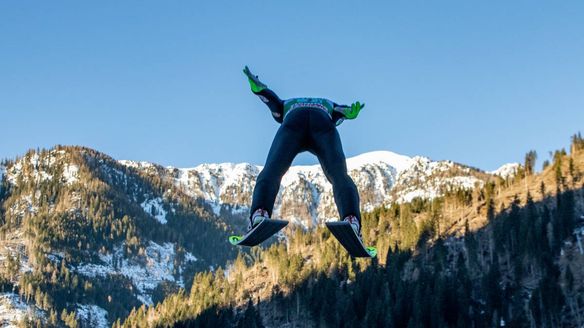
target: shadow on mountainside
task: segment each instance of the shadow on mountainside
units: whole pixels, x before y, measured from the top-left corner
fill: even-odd
[[[385,265],[381,265],[374,259],[364,271],[358,272],[350,279],[352,267],[320,268],[302,281],[288,294],[274,289],[271,297],[262,300],[250,299],[246,307],[238,311],[231,307],[224,308],[216,307],[208,308],[195,318],[176,322],[174,327],[211,327],[224,326],[253,327],[272,326],[295,327],[489,327],[497,326],[516,327],[569,327],[582,325],[584,304],[582,280],[573,277],[582,277],[582,267],[569,265],[576,259],[582,260],[581,243],[574,235],[584,229],[584,223],[576,211],[582,206],[584,189],[561,191],[536,203],[529,199],[523,207],[516,199],[504,212],[490,216],[488,224],[482,228],[458,238],[452,237],[434,240],[431,245],[418,247],[414,252],[390,247]]]

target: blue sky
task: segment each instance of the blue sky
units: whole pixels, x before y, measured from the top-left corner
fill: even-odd
[[[367,104],[357,121],[347,121],[339,128],[347,157],[374,150],[389,150],[407,155],[422,155],[437,159],[449,159],[491,171],[506,162],[521,161],[527,150],[536,149],[540,158],[546,158],[548,151],[568,146],[571,134],[584,129],[584,2],[580,1],[462,1],[193,1],[0,1],[0,158],[13,158],[31,148],[68,144],[89,146],[119,159],[143,160],[187,168],[205,162],[242,162],[263,163],[277,126],[264,105],[250,93],[241,69],[246,64],[283,98],[302,96],[326,97],[342,104],[361,100]],[[311,155],[300,155],[295,164],[317,163]]]

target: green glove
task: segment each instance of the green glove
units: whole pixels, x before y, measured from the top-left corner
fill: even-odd
[[[261,82],[259,80],[258,76],[252,74],[247,65],[243,70],[244,73],[248,78],[252,92],[257,93],[258,93],[267,88],[267,86]]]
[[[351,107],[346,109],[344,114],[347,119],[355,119],[358,115],[360,111],[364,108],[365,104],[362,104],[358,101],[351,105]]]

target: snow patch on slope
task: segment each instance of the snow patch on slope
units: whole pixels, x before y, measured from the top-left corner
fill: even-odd
[[[410,202],[415,198],[432,199],[441,196],[446,192],[455,188],[472,189],[476,185],[483,185],[483,181],[471,175],[470,168],[456,166],[454,162],[448,161],[433,161],[425,157],[416,156],[412,160],[411,166],[399,174],[396,184],[398,187],[396,191],[395,200],[400,203],[405,202]]]
[[[65,181],[66,184],[71,184],[77,181],[78,179],[78,173],[79,169],[76,165],[72,164],[67,164],[63,170],[63,177]]]
[[[25,165],[32,166],[32,171],[30,174],[35,182],[40,182],[52,179],[52,175],[51,175],[44,171],[39,169],[39,156],[36,152],[31,155],[23,158],[15,163],[10,169],[8,173],[8,179],[11,184],[15,185],[17,181],[17,177],[21,175]],[[29,178],[25,175],[24,179],[26,182]]]
[[[26,317],[36,316],[37,317],[43,317],[43,313],[34,307],[35,306],[28,305],[20,299],[18,295],[14,293],[0,293],[0,327],[7,328],[15,328],[19,327],[19,322],[23,320]]]
[[[26,303],[22,302],[16,294],[12,293],[0,293],[0,327],[18,327],[18,322],[22,320],[26,315],[28,311],[28,307]]]
[[[175,184],[183,188],[189,188],[190,172],[194,170],[193,168],[179,168],[178,171],[178,176],[175,180]],[[168,168],[171,170],[174,168],[170,167]]]
[[[139,259],[129,259],[124,256],[123,245],[115,247],[113,254],[99,255],[103,264],[88,263],[79,266],[74,270],[87,277],[106,277],[109,275],[120,274],[130,279],[136,287],[138,293],[137,297],[143,304],[152,305],[152,299],[150,294],[161,282],[166,281],[176,282],[179,286],[184,287],[182,277],[178,280],[174,278],[176,253],[174,244],[170,243],[165,243],[162,245],[150,241],[143,257]],[[187,252],[184,257],[185,262],[197,261],[196,257]],[[179,272],[182,268],[178,268]]]
[[[167,214],[163,207],[163,203],[162,198],[158,197],[150,200],[145,200],[141,205],[145,212],[153,217],[162,224],[166,224],[167,222],[166,216]]]
[[[82,321],[88,327],[102,328],[109,327],[106,310],[96,305],[77,304],[77,308],[76,315],[78,320]]]
[[[439,196],[438,191],[434,189],[424,190],[419,189],[415,189],[410,191],[409,191],[402,194],[397,198],[397,202],[400,203],[404,203],[414,201],[412,200],[416,198],[427,199],[433,199]]]
[[[21,218],[27,213],[33,214],[38,211],[38,207],[34,205],[32,195],[24,195],[15,201],[13,205],[8,209],[10,213]]]
[[[196,167],[192,170],[195,173],[200,177],[199,183],[201,183],[205,191],[206,199],[221,201],[222,195],[228,192],[233,192],[231,186],[238,186],[244,189],[244,191],[252,191],[249,187],[251,183],[250,179],[255,179],[260,170],[260,167],[245,163],[236,164],[232,163],[224,163],[220,164],[203,164]],[[238,196],[236,195],[227,195],[230,196]]]
[[[21,274],[24,273],[32,272],[33,269],[28,257],[26,250],[24,232],[23,230],[18,230],[16,231],[8,232],[3,238],[2,242],[0,244],[0,266],[6,263],[11,259],[19,259],[20,266],[19,271]],[[12,281],[17,283],[17,279]]]
[[[137,161],[125,160],[119,160],[118,162],[123,165],[127,167],[131,167],[137,169],[144,169],[153,168],[154,166],[154,164],[145,161],[135,162]]]
[[[39,183],[53,179],[53,176],[46,171],[58,163],[64,164],[63,170],[61,174],[62,178],[61,182],[67,184],[71,184],[78,181],[79,166],[69,163],[64,150],[52,150],[41,157],[38,153],[31,153],[18,160],[13,164],[8,167],[0,167],[0,180],[2,175],[6,175],[7,181],[13,185],[17,184],[18,179],[22,176],[23,181],[27,182],[30,179],[35,182]],[[58,173],[55,177],[59,177]]]

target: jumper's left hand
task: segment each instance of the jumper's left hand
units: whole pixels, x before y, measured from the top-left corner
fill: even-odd
[[[360,111],[364,108],[365,104],[364,103],[362,104],[358,101],[350,105],[352,106],[345,111],[345,117],[348,119],[354,119],[359,115]]]

